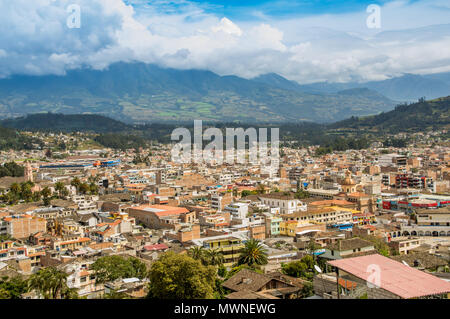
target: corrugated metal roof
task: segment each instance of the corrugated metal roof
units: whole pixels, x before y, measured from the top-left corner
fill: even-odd
[[[450,283],[430,274],[424,272],[410,267],[386,257],[376,254],[364,256],[331,261],[330,260],[329,264],[366,281],[376,283],[370,278],[373,278],[373,269],[377,268],[380,270],[379,277],[379,286],[384,289],[396,295],[406,299],[446,293],[450,293]]]

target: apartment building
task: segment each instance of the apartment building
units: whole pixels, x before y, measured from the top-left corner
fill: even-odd
[[[237,235],[218,235],[220,236],[215,236],[192,240],[195,245],[204,247],[206,249],[217,249],[221,251],[223,255],[225,267],[230,267],[237,262],[241,252],[244,247],[244,243],[245,237]]]
[[[434,209],[417,209],[416,212],[417,220],[417,224],[411,225],[401,225],[402,235],[407,236],[431,236],[435,237],[442,236],[450,236],[450,207],[445,207]]]
[[[391,246],[398,254],[403,255],[409,254],[412,250],[419,247],[425,242],[423,238],[402,236],[403,237],[399,237],[391,238],[389,242],[389,246]]]
[[[38,232],[47,232],[47,222],[45,219],[25,214],[22,215],[15,215],[4,217],[2,220],[1,228],[5,230],[6,228],[6,234],[8,234],[14,238],[27,238],[32,234]]]
[[[237,218],[241,219],[246,218],[248,214],[248,210],[249,204],[247,203],[242,203],[238,202],[236,203],[232,203],[226,206],[225,205],[224,211],[226,212],[230,212],[230,213],[233,218]]]
[[[287,214],[281,215],[284,221],[297,221],[305,224],[314,223],[324,224],[329,225],[343,223],[351,223],[353,219],[352,210],[335,207],[327,207],[323,208],[309,209],[305,211],[299,211],[291,214]]]
[[[290,193],[289,194],[279,193],[274,193],[270,194],[265,194],[259,196],[261,203],[271,208],[280,208],[280,214],[291,214],[297,211],[305,211],[307,207],[306,204],[302,203],[300,200],[296,199],[294,195]]]

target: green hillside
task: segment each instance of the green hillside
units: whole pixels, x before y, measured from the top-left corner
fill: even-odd
[[[288,81],[278,76],[265,79],[265,83],[255,80],[249,80],[233,76],[220,76],[209,71],[164,69],[157,66],[139,63],[132,64],[118,63],[103,71],[85,69],[69,71],[65,76],[15,76],[8,79],[0,80],[0,118],[8,118],[33,113],[48,112],[70,114],[102,114],[122,121],[138,123],[166,121],[178,122],[197,119],[220,122],[229,121],[256,122],[286,122],[304,120],[319,122],[330,122],[347,118],[353,115],[363,116],[391,110],[396,103],[378,93],[359,90],[351,92],[322,93],[318,94],[300,92],[281,84]]]
[[[377,115],[359,118],[355,117],[329,125],[328,127],[332,129],[353,129],[376,132],[406,132],[423,131],[447,128],[450,128],[450,96],[427,101],[423,99],[416,103],[399,105],[394,110]]]

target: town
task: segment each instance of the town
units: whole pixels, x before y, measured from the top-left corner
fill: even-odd
[[[171,158],[172,144],[153,143],[149,148],[114,149],[92,144],[84,134],[30,133],[42,138],[43,143],[26,150],[9,150],[0,152],[0,299],[140,299],[144,298],[217,299],[407,299],[415,298],[446,299],[450,297],[450,145],[446,142],[434,143],[433,134],[419,133],[408,137],[415,142],[403,147],[386,146],[376,143],[365,149],[320,153],[319,146],[295,147],[282,142],[278,167],[266,167],[258,163],[176,163]],[[64,150],[55,150],[54,146],[64,143]]]

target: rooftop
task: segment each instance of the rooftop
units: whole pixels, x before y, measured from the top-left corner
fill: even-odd
[[[329,264],[357,277],[369,282],[373,273],[368,271],[373,264],[380,268],[380,288],[384,289],[404,299],[415,298],[439,294],[450,293],[450,283],[432,275],[405,265],[392,259],[376,254],[364,256],[331,261],[330,260]]]

